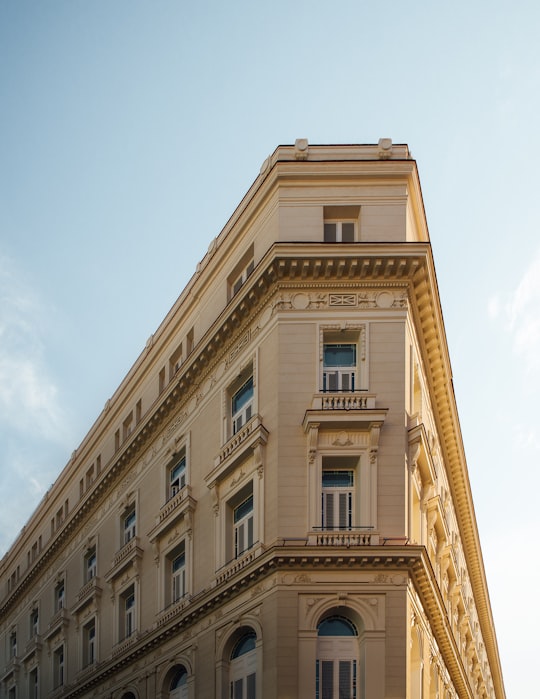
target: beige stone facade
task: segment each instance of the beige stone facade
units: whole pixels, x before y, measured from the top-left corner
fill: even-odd
[[[0,565],[0,697],[66,697],[232,699],[407,699],[503,698],[505,693],[452,385],[452,377],[416,163],[406,147],[383,139],[377,145],[313,146],[303,140],[276,149],[220,235],[211,243],[195,274]]]

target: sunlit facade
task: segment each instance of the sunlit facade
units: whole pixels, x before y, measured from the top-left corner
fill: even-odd
[[[454,396],[450,363],[416,164],[406,146],[383,139],[376,145],[313,146],[301,138],[292,146],[281,146],[263,163],[260,173],[221,233],[213,240],[193,277],[1,563],[0,596],[0,696],[6,698],[231,699],[502,699],[505,694]]]

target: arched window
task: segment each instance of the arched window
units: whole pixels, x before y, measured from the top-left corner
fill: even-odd
[[[169,690],[169,699],[187,699],[188,695],[188,688],[187,684],[188,678],[188,672],[183,666],[179,666],[171,680]]]
[[[316,699],[357,699],[357,674],[359,649],[358,640],[358,632],[355,626],[349,619],[339,616],[331,616],[322,620],[318,626],[316,673]]]
[[[248,631],[240,637],[233,647],[230,658],[230,699],[256,699],[256,635],[254,631]]]

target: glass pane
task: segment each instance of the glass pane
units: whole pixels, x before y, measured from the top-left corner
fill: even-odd
[[[231,654],[231,660],[239,657],[255,649],[256,636],[255,632],[249,632],[243,636],[236,644]]]
[[[185,563],[185,554],[181,554],[174,559],[173,566],[173,572],[177,572],[180,569],[184,567]]]
[[[352,487],[354,484],[354,470],[344,470],[342,471],[323,471],[322,476],[322,483],[323,487]]]
[[[324,223],[324,242],[336,242],[336,227],[337,229],[336,223]]]
[[[234,415],[239,411],[252,399],[253,395],[253,379],[251,376],[246,382],[234,395],[232,399],[232,411]]]
[[[343,222],[342,225],[342,242],[354,242],[354,222]]]
[[[247,499],[235,508],[234,513],[234,521],[235,523],[251,512],[252,512],[253,508],[253,495],[250,495]]]
[[[318,636],[356,636],[358,635],[355,627],[349,620],[341,617],[329,617],[321,622],[318,627]]]
[[[324,344],[324,367],[352,367],[356,366],[356,344]]]

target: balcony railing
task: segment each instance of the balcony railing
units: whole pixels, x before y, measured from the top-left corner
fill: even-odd
[[[319,410],[359,410],[374,409],[375,405],[376,395],[367,393],[362,391],[333,391],[329,392],[321,392],[313,396],[312,409]]]
[[[230,562],[221,568],[216,574],[216,584],[218,585],[225,582],[237,573],[251,564],[263,551],[263,547],[259,544],[255,544],[252,548],[239,557]]]
[[[373,527],[353,527],[345,529],[336,529],[314,528],[313,532],[308,535],[308,545],[315,546],[340,546],[351,547],[377,545],[379,544],[379,534],[373,531]]]
[[[189,605],[191,598],[190,594],[186,594],[179,599],[173,602],[162,611],[159,616],[157,622],[157,626],[162,626],[179,614]]]

